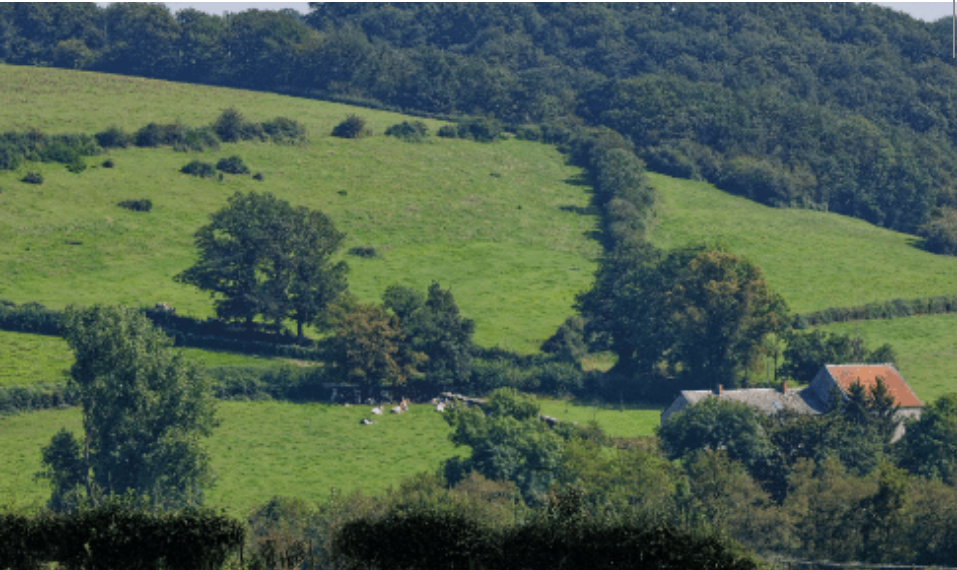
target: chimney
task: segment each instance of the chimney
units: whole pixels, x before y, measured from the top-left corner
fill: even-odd
[[[719,384],[717,388],[717,395],[721,396],[723,393],[723,385],[721,384]]]
[[[788,391],[787,381],[785,380],[782,385],[782,393],[786,395]]]

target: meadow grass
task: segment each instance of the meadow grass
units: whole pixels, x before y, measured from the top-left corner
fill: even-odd
[[[203,153],[179,153],[167,148],[113,150],[89,163],[113,158],[115,168],[93,167],[77,176],[58,164],[28,164],[18,171],[0,173],[0,296],[17,302],[36,301],[55,307],[101,302],[148,305],[166,301],[183,313],[201,317],[213,314],[209,295],[171,280],[196,259],[191,236],[235,191],[268,191],[295,204],[323,210],[348,237],[343,248],[374,246],[380,257],[365,259],[350,256],[350,288],[362,301],[378,300],[388,284],[398,283],[424,291],[433,280],[451,288],[464,315],[476,321],[476,342],[531,353],[571,314],[574,295],[590,286],[601,246],[590,237],[597,226],[597,216],[577,214],[590,203],[588,193],[570,181],[580,174],[551,146],[515,140],[492,144],[433,138],[426,144],[408,144],[384,135],[349,141],[328,136],[334,125],[351,112],[365,117],[376,134],[405,116],[292,97],[83,72],[0,66],[0,99],[11,102],[0,110],[0,130],[38,127],[48,132],[94,132],[114,123],[131,131],[150,122],[182,121],[195,126],[211,122],[225,106],[235,106],[250,120],[262,121],[282,114],[304,122],[311,141],[298,147],[246,142]],[[193,158],[209,162],[239,153],[254,172],[263,172],[262,183],[247,176],[227,176],[222,182],[183,175],[178,170]],[[131,212],[115,206],[120,200],[152,199],[152,212]],[[40,187],[18,181],[27,169],[41,170],[46,181]]]
[[[919,249],[919,238],[877,227],[861,220],[835,214],[805,210],[772,208],[720,191],[710,184],[649,174],[660,195],[657,224],[650,238],[656,245],[667,248],[704,243],[724,243],[731,251],[745,255],[760,266],[772,288],[782,294],[794,312],[808,312],[834,306],[849,306],[901,298],[907,299],[957,293],[957,258],[932,254]]]
[[[826,331],[860,336],[869,348],[874,348],[888,342],[897,352],[896,366],[918,397],[926,404],[944,394],[957,392],[957,370],[954,365],[957,360],[957,314],[907,317],[887,320],[878,320],[831,324],[817,328]]]
[[[407,414],[372,417],[368,406],[345,407],[336,405],[271,402],[218,402],[218,416],[221,423],[206,443],[219,481],[207,494],[208,504],[240,516],[275,495],[296,496],[315,501],[325,501],[334,487],[345,494],[357,490],[372,494],[383,491],[416,473],[436,471],[444,460],[454,455],[468,456],[469,448],[456,448],[447,438],[451,430],[441,415],[426,405],[413,405]],[[40,506],[50,494],[47,481],[35,481],[32,475],[41,469],[41,449],[60,428],[82,434],[80,409],[50,410],[0,417],[0,501],[0,505]],[[652,435],[658,423],[659,409],[627,407],[623,410],[551,399],[541,399],[542,413],[584,425],[594,418],[609,435],[617,437]],[[379,424],[363,427],[358,421],[368,416]]]
[[[334,487],[345,494],[357,490],[372,494],[383,491],[410,476],[425,471],[434,472],[446,458],[456,454],[467,455],[468,449],[456,449],[447,438],[449,426],[430,406],[414,405],[407,414],[376,417],[377,425],[361,426],[359,420],[370,416],[368,408],[313,404],[220,402],[218,406],[220,425],[206,443],[219,481],[207,494],[207,505],[242,516],[274,495],[296,496],[315,501],[325,501]],[[65,410],[49,410],[0,418],[0,451],[5,460],[0,463],[0,505],[41,506],[49,495],[48,482],[34,480],[32,475],[41,469],[41,450],[61,428],[82,434],[80,411],[74,408]]]
[[[628,404],[619,405],[597,402],[586,402],[571,400],[560,400],[548,398],[538,398],[541,413],[566,421],[576,422],[583,426],[592,420],[596,421],[606,434],[613,437],[631,438],[642,436],[652,436],[660,422],[660,415],[662,410],[658,407]]]

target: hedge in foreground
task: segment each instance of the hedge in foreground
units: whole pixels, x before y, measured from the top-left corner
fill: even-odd
[[[185,570],[212,570],[221,567],[230,555],[240,549],[245,537],[245,526],[239,521],[207,511],[192,510],[164,513],[153,513],[125,507],[119,502],[112,503],[71,514],[55,514],[46,512],[32,516],[15,513],[0,513],[0,570],[16,570],[35,567],[39,564],[56,562],[63,566],[90,570],[109,569],[129,569],[158,570],[162,568]]]

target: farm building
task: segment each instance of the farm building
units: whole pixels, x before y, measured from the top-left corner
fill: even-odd
[[[712,397],[746,403],[769,415],[785,409],[804,414],[822,414],[829,410],[832,392],[837,391],[846,397],[851,385],[858,381],[867,391],[876,385],[878,377],[882,379],[898,407],[896,417],[900,419],[919,419],[923,405],[892,364],[851,364],[847,365],[824,365],[807,387],[789,390],[786,382],[782,390],[766,389],[723,390],[719,385],[718,391],[682,391],[676,399],[661,415],[661,423],[666,422],[672,415],[701,400]],[[901,421],[893,437],[894,442],[903,436],[905,426]]]

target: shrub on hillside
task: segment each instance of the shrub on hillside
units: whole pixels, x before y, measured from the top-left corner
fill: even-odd
[[[180,152],[188,152],[193,151],[200,152],[210,149],[215,150],[220,147],[220,143],[215,131],[209,126],[196,129],[187,129],[183,132],[181,137],[172,142],[173,149]]]
[[[351,113],[349,116],[335,127],[332,132],[332,136],[343,138],[355,139],[369,136],[373,133],[367,128],[365,119]]]
[[[126,148],[133,144],[135,137],[127,133],[116,126],[111,126],[104,131],[95,134],[94,136],[98,145],[104,148]]]
[[[211,178],[216,175],[215,168],[212,164],[203,162],[198,160],[194,160],[181,168],[181,172],[187,174],[203,178]]]
[[[112,159],[108,159],[102,163],[102,167],[107,168],[114,168],[115,164],[115,163]]]
[[[243,159],[237,155],[220,159],[216,165],[216,169],[226,173],[235,174],[248,174],[250,171],[243,161]]]
[[[375,248],[370,246],[356,246],[358,247],[353,247],[348,250],[348,253],[355,256],[363,258],[374,258],[379,256]]]
[[[305,141],[307,133],[304,125],[293,119],[285,117],[277,117],[272,120],[262,123],[262,127],[264,131],[274,143],[281,144],[296,144]]]
[[[404,121],[401,123],[393,125],[386,129],[385,135],[395,137],[408,142],[423,142],[428,136],[428,127],[423,121]]]
[[[457,128],[453,125],[444,125],[437,130],[437,136],[444,138],[457,138]]]
[[[211,126],[221,141],[226,142],[237,142],[243,139],[243,127],[245,120],[241,113],[236,109],[231,107],[224,110]]]
[[[21,180],[21,181],[26,183],[39,185],[43,183],[44,179],[41,173],[33,171],[29,171]]]
[[[503,135],[503,129],[501,123],[494,119],[482,117],[462,120],[457,125],[456,130],[458,138],[471,140],[488,143],[498,141]]]
[[[65,165],[68,171],[73,173],[78,174],[86,170],[87,166],[85,161],[82,156],[76,155],[70,162]]]
[[[126,200],[118,203],[119,206],[132,211],[143,212],[147,212],[151,211],[152,203],[150,199],[138,199],[134,200]]]
[[[931,220],[920,227],[918,233],[924,240],[924,248],[934,253],[948,255],[957,255],[957,210],[945,207],[940,210]]]
[[[261,172],[257,172],[251,177],[255,180],[259,181],[263,181],[264,180],[264,176]]]
[[[166,131],[165,127],[156,123],[150,123],[137,131],[134,140],[134,144],[139,147],[158,147],[166,143]]]

